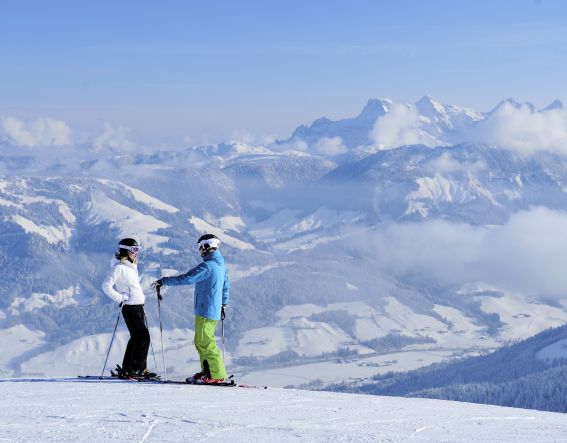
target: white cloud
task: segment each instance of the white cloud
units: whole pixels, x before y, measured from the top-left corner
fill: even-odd
[[[120,126],[115,128],[108,123],[105,123],[104,132],[95,139],[93,146],[96,150],[109,149],[119,151],[127,151],[133,148],[134,144],[127,138],[127,130]]]
[[[428,222],[395,224],[377,233],[370,246],[377,252],[377,259],[383,267],[394,273],[428,275],[450,284],[464,284],[474,282],[483,282],[529,296],[551,296],[566,299],[567,277],[567,213],[543,208],[535,208],[529,211],[522,211],[512,216],[505,225],[493,227],[482,227],[437,220]]]
[[[500,146],[517,151],[524,154],[531,154],[537,151],[542,150],[567,154],[567,109],[557,109],[541,112],[535,111],[527,105],[515,107],[506,102],[489,117],[481,122],[463,135],[464,141],[481,142]]]
[[[337,155],[342,154],[348,151],[348,150],[343,143],[343,140],[339,137],[335,137],[331,138],[327,137],[321,137],[316,143],[314,147],[316,151],[320,154],[327,156],[333,156]]]
[[[422,130],[420,117],[415,108],[406,105],[394,104],[388,113],[378,118],[375,123],[371,133],[371,137],[374,141],[376,145],[382,149],[390,149],[405,145],[422,144],[429,146],[434,146],[440,144],[436,139]]]
[[[6,117],[2,119],[2,128],[5,135],[11,143],[19,146],[32,147],[44,146],[65,145],[71,144],[71,131],[67,124],[63,121],[50,118],[39,118],[32,121],[26,122],[13,117]]]
[[[434,174],[438,173],[442,174],[462,173],[475,173],[486,169],[487,167],[485,163],[481,161],[469,162],[462,162],[454,158],[449,151],[448,151],[426,164],[425,168],[430,174]]]
[[[232,132],[231,140],[235,142],[243,142],[250,145],[268,145],[274,143],[277,137],[266,135],[259,135],[247,130],[240,129]]]
[[[295,138],[287,143],[281,143],[272,145],[269,147],[283,152],[286,151],[294,151],[307,152],[309,148],[308,143],[303,140],[299,138]]]

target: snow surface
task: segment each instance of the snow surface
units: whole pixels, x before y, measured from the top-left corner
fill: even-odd
[[[204,220],[198,217],[194,216],[189,219],[189,221],[195,228],[197,231],[211,233],[220,238],[221,242],[225,243],[234,248],[242,250],[251,250],[255,249],[253,245],[233,237],[226,234],[224,229],[219,228]],[[229,229],[234,229],[235,225],[233,220],[229,217],[224,217],[224,226]]]
[[[304,385],[313,383],[320,386],[344,382],[348,383],[353,382],[368,381],[371,377],[393,371],[407,371],[417,369],[424,366],[444,361],[456,355],[452,352],[448,351],[415,350],[390,353],[380,355],[372,354],[343,358],[334,358],[314,363],[268,369],[262,369],[241,374],[240,380],[244,383],[258,383],[276,387],[300,387]]]
[[[142,247],[156,251],[160,251],[165,254],[178,252],[173,250],[161,247],[160,244],[168,241],[168,237],[156,234],[154,233],[158,230],[168,228],[170,225],[152,216],[141,213],[118,202],[101,193],[95,193],[89,205],[89,222],[94,225],[105,222],[109,222],[111,226],[117,228],[121,237],[134,236],[132,233],[136,233],[135,237],[141,241]]]
[[[122,183],[118,183],[114,181],[103,179],[99,179],[98,181],[112,189],[125,190],[137,201],[155,209],[167,212],[173,214],[179,212],[179,209],[162,201],[147,194],[143,192],[138,189],[128,186]]]
[[[268,265],[262,266],[239,266],[235,264],[231,264],[227,265],[231,282],[234,282],[248,277],[260,275],[270,270],[282,267],[290,266],[296,263],[294,262],[277,262]]]
[[[112,335],[111,333],[82,337],[64,345],[38,355],[22,363],[20,375],[29,376],[72,376],[78,374],[93,373],[100,376]],[[163,330],[164,353],[168,374],[181,376],[188,373],[193,374],[199,366],[199,358],[193,343],[194,332],[189,329]],[[129,336],[125,326],[121,324],[113,343],[106,368],[105,375],[109,375],[109,370],[114,368],[117,363],[121,363]],[[160,333],[159,328],[151,326],[150,331],[153,346],[148,355],[148,366],[153,369],[163,374]],[[230,356],[226,357],[227,365],[230,365]]]
[[[45,293],[37,293],[33,292],[29,298],[16,297],[9,307],[10,313],[13,315],[17,315],[21,312],[30,312],[44,308],[49,306],[55,309],[61,309],[68,306],[75,305],[79,303],[75,298],[80,294],[80,287],[78,285],[57,291],[53,295]]]
[[[2,343],[2,350],[0,362],[0,374],[9,375],[13,375],[9,367],[11,361],[45,344],[44,338],[45,334],[40,331],[33,331],[22,325],[17,325],[9,328],[0,330],[0,343]]]
[[[257,380],[275,387],[294,386],[317,382],[332,383],[357,380],[390,371],[401,371],[414,369],[450,358],[492,350],[513,339],[523,339],[547,328],[547,321],[559,325],[567,321],[567,314],[558,308],[528,302],[509,296],[497,297],[475,296],[486,312],[498,312],[506,323],[498,337],[490,337],[484,328],[462,312],[452,307],[435,304],[431,315],[416,312],[392,297],[386,297],[383,305],[369,305],[363,302],[333,303],[323,306],[311,304],[289,305],[278,311],[274,323],[267,326],[246,331],[233,352],[225,351],[228,370],[248,382]],[[0,330],[0,336],[5,350],[0,356],[0,373],[13,377],[67,376],[89,371],[101,372],[112,332],[78,338],[64,345],[52,346],[44,342],[42,333],[21,327]],[[193,331],[189,329],[164,329],[163,336],[168,374],[182,376],[195,371],[198,366],[198,358],[193,343]],[[435,342],[409,345],[400,351],[378,352],[364,345],[366,341],[401,332],[406,336],[434,338]],[[51,296],[39,294],[27,304],[16,306],[22,314],[27,307],[41,309],[44,303],[49,307],[74,301],[70,289]],[[128,336],[125,326],[121,320],[109,360],[108,369],[121,362]],[[148,366],[162,371],[160,329],[150,324],[155,361],[150,351]],[[296,352],[303,358],[299,361],[273,362],[270,357],[290,351]],[[237,358],[258,358],[259,366],[240,363]],[[359,354],[342,357],[335,355],[344,350],[355,351]],[[235,280],[248,273],[236,267]],[[260,267],[250,270],[256,273],[266,272],[267,268]],[[226,336],[227,347],[232,347],[232,337]]]
[[[14,442],[47,441],[64,442],[183,442],[194,441],[233,442],[256,441],[268,442],[307,441],[454,442],[513,442],[517,441],[542,442],[563,441],[567,431],[567,418],[565,414],[436,400],[384,397],[277,389],[260,390],[255,389],[146,384],[133,381],[82,381],[78,379],[36,380],[0,380],[0,440]]]
[[[363,218],[363,214],[353,211],[343,211],[331,210],[325,207],[321,207],[312,213],[306,216],[301,211],[285,208],[277,211],[269,218],[251,225],[249,232],[257,241],[271,243],[274,249],[285,252],[291,252],[301,250],[312,249],[319,245],[327,243],[341,238],[341,235],[324,235],[325,231],[347,226],[351,226]]]
[[[59,227],[38,225],[32,221],[19,215],[13,215],[10,217],[4,217],[3,221],[10,221],[17,224],[27,233],[37,234],[45,238],[49,243],[54,244],[61,242],[67,242],[71,236],[71,229],[66,226]]]
[[[434,317],[417,313],[393,297],[386,297],[384,307],[372,307],[363,302],[331,303],[324,307],[311,304],[289,305],[276,312],[278,319],[273,325],[247,331],[240,341],[236,356],[272,356],[282,352],[293,350],[300,355],[311,357],[318,356],[325,352],[334,352],[346,347],[361,354],[368,354],[374,352],[368,348],[353,344],[353,337],[338,326],[321,321],[310,320],[310,316],[339,311],[344,311],[353,321],[355,337],[359,340],[370,340],[402,331],[405,336],[420,337],[429,337],[435,340],[434,344],[410,346],[410,350],[433,348],[437,351],[441,347],[447,350],[454,350],[495,348],[499,346],[498,342],[486,336],[485,330],[456,309],[440,305],[434,305],[434,311],[445,319],[445,323]]]
[[[498,336],[501,341],[522,339],[536,334],[548,328],[563,326],[567,321],[567,314],[563,309],[539,303],[533,303],[527,302],[518,297],[510,295],[506,295],[501,297],[479,296],[474,296],[475,299],[480,301],[482,310],[487,313],[494,312],[498,313],[504,325]]]

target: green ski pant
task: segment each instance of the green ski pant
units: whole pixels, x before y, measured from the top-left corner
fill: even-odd
[[[204,362],[207,362],[211,377],[217,379],[225,379],[227,376],[221,353],[217,346],[215,338],[215,331],[218,321],[209,319],[196,315],[195,318],[195,334],[194,343],[200,357],[201,367],[202,371],[206,373]]]

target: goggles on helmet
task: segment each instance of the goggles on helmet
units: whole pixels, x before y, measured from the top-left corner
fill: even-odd
[[[198,243],[200,249],[219,248],[217,247],[221,244],[220,243],[219,239],[215,238],[211,238],[211,239],[202,240],[202,241]]]

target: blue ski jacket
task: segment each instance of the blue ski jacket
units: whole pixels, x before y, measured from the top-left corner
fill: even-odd
[[[203,262],[185,273],[175,276],[161,278],[162,284],[168,286],[174,286],[195,284],[194,299],[194,313],[199,316],[213,320],[220,320],[221,312],[221,306],[228,303],[230,290],[231,286],[225,266],[224,259],[218,250],[205,256]]]

